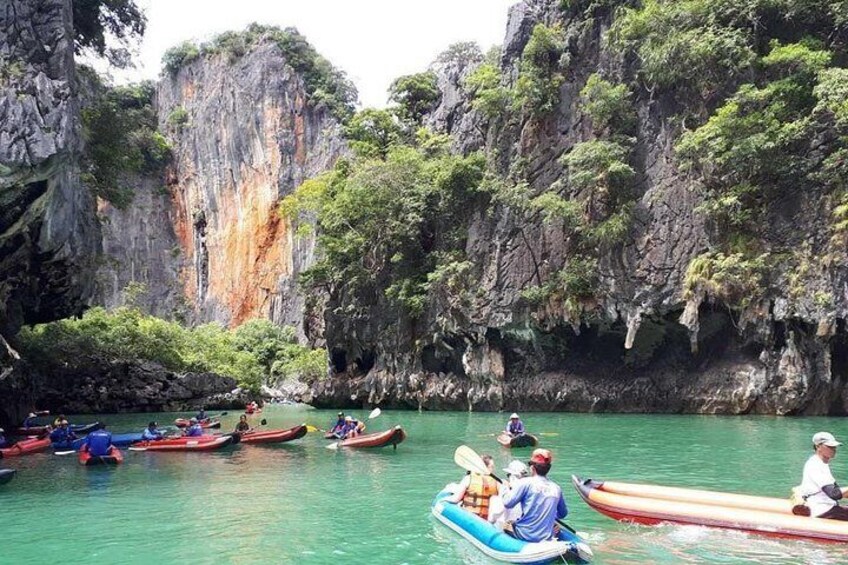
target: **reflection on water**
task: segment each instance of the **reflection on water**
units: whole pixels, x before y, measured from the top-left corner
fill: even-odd
[[[285,445],[237,445],[211,454],[127,452],[123,466],[82,468],[75,458],[41,454],[2,462],[20,471],[16,480],[0,489],[0,563],[200,563],[437,563],[441,564],[490,563],[476,548],[431,518],[430,501],[446,483],[459,480],[464,472],[453,463],[453,451],[460,442],[493,455],[498,470],[515,457],[526,460],[531,449],[510,450],[499,447],[492,434],[504,427],[505,414],[387,412],[369,423],[369,431],[381,431],[395,424],[403,424],[410,438],[395,450],[328,450],[320,432]],[[572,473],[604,479],[706,488],[782,497],[799,481],[801,468],[809,453],[809,436],[823,428],[848,437],[848,422],[838,419],[727,418],[723,417],[554,414],[522,414],[529,431],[547,432],[540,441],[555,454],[552,478],[563,486],[570,509],[569,523],[587,534],[598,564],[687,563],[839,564],[848,562],[841,546],[758,537],[731,531],[672,525],[645,527],[617,523],[589,509],[569,486]],[[262,414],[271,429],[288,427],[305,422],[326,428],[336,413],[291,407],[272,407]],[[151,415],[108,416],[109,427],[117,432],[142,430]],[[841,452],[832,465],[837,478],[848,482],[848,458]],[[232,427],[239,418],[235,412],[224,418],[224,430]],[[70,528],[48,526],[56,516]],[[154,416],[159,422],[170,422],[176,414]]]

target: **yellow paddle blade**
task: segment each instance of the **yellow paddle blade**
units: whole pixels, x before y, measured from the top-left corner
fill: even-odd
[[[482,459],[474,450],[469,447],[461,444],[456,450],[454,456],[455,463],[466,470],[471,472],[483,475],[489,475],[490,471]]]
[[[307,431],[308,432],[315,432],[320,431],[317,427],[310,425],[306,425]]]
[[[542,436],[557,436],[560,434],[556,432],[542,432],[538,434]]]

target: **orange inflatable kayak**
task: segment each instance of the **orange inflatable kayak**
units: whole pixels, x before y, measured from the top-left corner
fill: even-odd
[[[304,437],[308,431],[305,423],[288,429],[263,431],[254,431],[240,434],[241,438],[241,443],[252,443],[256,444],[273,443],[282,443],[298,439]]]
[[[792,515],[790,500],[764,497],[681,488],[628,483],[598,481],[572,476],[572,481],[579,494],[588,505],[600,513],[617,520],[647,525],[654,525],[666,522],[735,529],[769,536],[807,539],[832,542],[848,542],[848,522]]]
[[[356,437],[343,440],[337,443],[337,447],[364,448],[371,448],[384,447],[390,445],[396,448],[398,444],[402,442],[406,439],[406,434],[400,425],[383,432],[361,435]]]

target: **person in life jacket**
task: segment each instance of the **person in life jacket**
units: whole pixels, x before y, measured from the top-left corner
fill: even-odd
[[[197,437],[203,435],[203,431],[201,426],[199,423],[197,418],[190,418],[190,425],[185,434],[186,437]]]
[[[361,431],[364,426],[360,422],[356,420],[351,416],[345,416],[345,424],[342,430],[342,438],[346,439],[355,437],[359,436]]]
[[[485,520],[489,520],[490,499],[499,493],[498,483],[491,476],[474,473],[468,473],[461,481],[455,493],[443,500],[450,503],[462,503],[463,508]],[[494,465],[493,458],[489,455],[482,455],[481,457],[490,472],[494,472]]]
[[[208,419],[207,415],[204,408],[202,406],[196,416],[196,420],[200,422],[202,422]]]
[[[247,420],[246,415],[240,415],[239,421],[234,430],[235,432],[239,433],[243,433],[250,432],[251,430],[250,426]]]
[[[87,451],[92,457],[99,457],[109,455],[112,449],[112,436],[111,432],[107,431],[105,424],[100,423],[97,429],[86,436],[83,442],[81,449]]]
[[[53,428],[58,428],[61,424],[61,422],[67,420],[66,416],[64,414],[60,414],[54,419],[53,424],[52,423]]]
[[[164,438],[164,434],[157,429],[158,423],[152,420],[145,429],[142,434],[142,440],[147,441],[155,441],[160,440]]]
[[[345,415],[343,412],[339,412],[335,424],[331,427],[330,432],[340,439],[344,437],[343,431],[345,427]]]
[[[512,437],[517,437],[525,434],[525,430],[524,426],[519,417],[517,413],[512,413],[506,427],[506,433]]]
[[[52,443],[57,447],[61,447],[70,448],[77,437],[75,433],[69,428],[69,424],[67,420],[61,420],[57,428],[52,431],[49,436]]]

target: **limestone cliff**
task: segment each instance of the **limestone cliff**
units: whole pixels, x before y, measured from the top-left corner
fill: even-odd
[[[311,262],[315,251],[313,237],[297,237],[278,213],[279,200],[305,180],[330,167],[344,148],[337,123],[326,108],[309,103],[303,79],[289,64],[277,44],[264,41],[235,61],[225,53],[208,55],[186,65],[160,83],[157,96],[160,126],[173,141],[173,163],[168,174],[168,189],[171,195],[171,218],[180,251],[182,285],[189,304],[197,311],[196,319],[236,325],[252,317],[269,317],[277,323],[295,325],[302,334],[304,301],[295,284],[297,274]]]
[[[474,264],[473,287],[468,291],[469,308],[447,313],[444,304],[433,298],[426,313],[411,323],[375,302],[354,328],[333,316],[344,296],[328,304],[326,341],[335,361],[336,376],[313,387],[316,405],[375,404],[431,409],[630,411],[724,413],[832,414],[848,413],[845,320],[848,277],[844,264],[844,243],[833,247],[831,223],[832,189],[810,186],[787,193],[765,210],[756,238],[773,275],[765,291],[745,295],[742,306],[686,285],[694,260],[719,248],[722,236],[704,215],[705,191],[700,178],[683,170],[675,146],[685,127],[680,99],[644,88],[632,96],[635,125],[629,164],[634,169],[632,221],[621,243],[592,247],[594,290],[570,302],[547,299],[540,304],[527,300],[528,288],[556,288],[557,278],[580,251],[574,230],[563,221],[545,221],[543,213],[502,204],[468,210],[466,256]],[[499,64],[504,88],[513,88],[520,74],[521,59],[536,24],[562,27],[564,50],[554,66],[564,75],[550,113],[490,118],[473,109],[463,80],[470,70],[462,65],[440,67],[441,106],[429,117],[430,124],[454,135],[454,147],[465,152],[481,146],[503,178],[527,183],[530,197],[569,188],[565,160],[579,143],[597,139],[580,93],[592,73],[603,72],[637,83],[636,59],[613,56],[606,40],[618,2],[526,0],[512,8]],[[825,130],[812,142],[813,151],[826,155],[831,138]],[[720,101],[710,100],[702,111],[711,112]],[[791,21],[782,35],[792,37]]]
[[[52,320],[80,313],[92,294],[94,262],[100,245],[100,235],[93,199],[88,189],[80,183],[77,158],[81,148],[78,99],[76,95],[71,0],[3,0],[0,4],[0,334],[13,335],[22,324]],[[0,347],[0,368],[7,355],[6,347]]]

